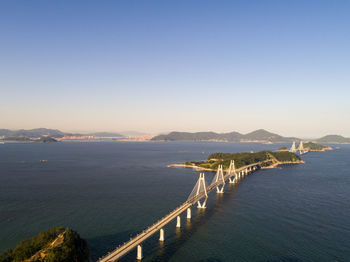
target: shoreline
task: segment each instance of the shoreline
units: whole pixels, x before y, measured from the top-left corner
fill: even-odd
[[[298,164],[302,164],[307,163],[303,160],[299,160],[301,161],[294,161],[278,162],[274,163],[271,165],[265,167],[261,167],[261,169],[271,169],[276,168],[281,165],[287,165]],[[207,168],[200,167],[195,165],[177,164],[171,164],[166,167],[179,167],[192,168],[196,170],[197,171],[208,171],[215,172],[215,170]],[[224,171],[226,171],[225,169]]]

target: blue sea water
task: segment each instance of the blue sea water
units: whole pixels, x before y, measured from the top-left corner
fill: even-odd
[[[168,164],[205,159],[210,152],[248,152],[266,149],[273,150],[282,145],[266,145],[250,143],[180,142],[163,143],[101,142],[97,143],[12,143],[0,145],[0,252],[15,246],[17,242],[55,226],[66,226],[77,230],[89,243],[95,260],[150,225],[186,200],[200,174],[192,169],[180,168],[167,168]],[[143,243],[144,261],[244,261],[268,262],[287,261],[291,262],[314,261],[350,261],[350,145],[341,145],[339,149],[326,152],[312,152],[302,157],[307,163],[268,170],[259,170],[235,186],[227,186],[223,195],[210,194],[207,209],[199,211],[192,207],[193,219],[189,222],[182,215],[182,229],[175,229],[175,221],[165,228],[166,241],[162,244],[158,242],[158,234]],[[136,252],[132,252],[121,261],[135,261]],[[206,176],[208,183],[214,174],[207,172]],[[48,159],[44,164],[40,159]]]

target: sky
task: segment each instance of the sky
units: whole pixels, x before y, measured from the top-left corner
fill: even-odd
[[[153,134],[176,131],[208,131],[225,132],[236,131],[245,133],[261,128],[286,136],[319,137],[328,134],[338,134],[350,137],[350,1],[263,1],[209,1],[205,0],[165,1],[45,1],[19,1],[5,0],[0,2],[0,128],[21,129],[44,127],[76,132],[135,130]]]

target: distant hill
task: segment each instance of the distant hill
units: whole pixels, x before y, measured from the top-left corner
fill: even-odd
[[[220,139],[220,134],[219,134],[212,132],[199,132],[195,133],[181,132],[172,132],[166,135],[162,135],[156,136],[151,139],[154,141],[201,141],[216,140]]]
[[[24,130],[26,129],[14,130],[4,129],[0,129],[0,137],[5,137],[6,140],[25,141],[27,140],[40,138],[45,137],[61,138],[65,136],[84,136],[107,137],[122,137],[124,136],[118,133],[104,132],[99,132],[88,134],[78,134],[63,132],[59,130],[55,129],[39,128],[35,128],[37,129]]]
[[[247,134],[241,134],[237,132],[224,133],[206,132],[198,132],[194,133],[184,132],[172,132],[166,135],[159,135],[152,138],[153,141],[216,141],[239,142],[252,141],[265,142],[292,142],[301,139],[292,137],[284,137],[267,131],[263,129],[260,129]]]
[[[96,133],[91,133],[86,135],[97,137],[123,137],[123,135],[118,133],[106,132],[94,132]]]
[[[22,137],[35,138],[45,136],[58,137],[62,137],[66,134],[56,129],[36,128],[38,129],[23,130],[25,129],[16,130],[2,129],[0,129],[0,136],[11,137]]]
[[[289,142],[297,140],[301,140],[299,138],[291,137],[284,137],[277,134],[272,133],[267,131],[263,129],[259,129],[259,130],[254,131],[245,135],[244,134],[244,139],[251,140],[258,140],[274,142]]]
[[[346,138],[342,136],[338,135],[328,135],[326,136],[325,136],[316,140],[315,141],[315,142],[322,143],[350,143],[350,138]]]

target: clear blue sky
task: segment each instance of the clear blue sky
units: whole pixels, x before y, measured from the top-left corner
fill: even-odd
[[[262,128],[285,135],[312,137],[333,133],[350,136],[350,1],[168,1],[10,1],[0,1],[0,127],[13,129],[41,127],[56,128],[66,131],[110,131],[137,130],[154,133],[176,130],[187,131],[215,131],[222,132],[235,130],[243,133]]]

